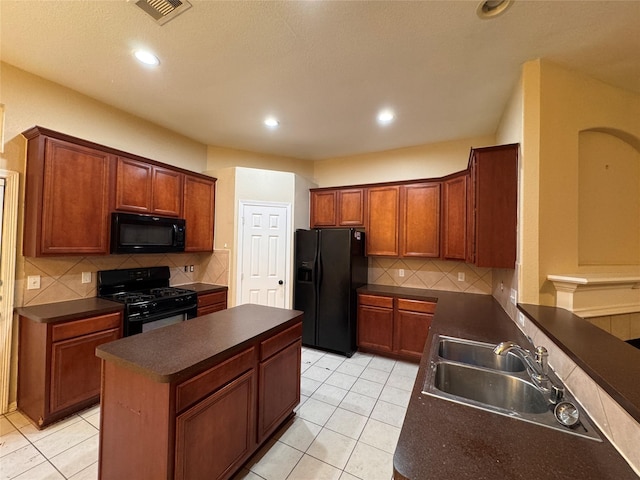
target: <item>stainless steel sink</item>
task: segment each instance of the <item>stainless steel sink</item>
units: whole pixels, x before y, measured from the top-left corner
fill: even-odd
[[[525,370],[525,366],[519,357],[511,353],[504,356],[494,354],[493,349],[495,345],[467,340],[463,340],[450,337],[440,337],[438,351],[438,355],[442,358],[457,362],[484,367],[496,370],[508,372],[520,372]]]
[[[511,410],[524,413],[544,413],[548,411],[548,403],[543,394],[530,383],[520,378],[481,368],[445,362],[439,362],[436,366],[434,385],[437,389],[450,394],[502,409]]]
[[[492,353],[495,345],[452,337],[435,335],[431,345],[429,362],[423,390],[424,394],[520,420],[598,441],[602,440],[585,412],[578,406],[580,421],[571,427],[561,424],[554,414],[554,405],[546,394],[534,385],[522,361],[518,357],[509,354],[502,356]],[[578,405],[574,397],[565,389],[563,400]],[[551,370],[549,374],[556,382],[561,383],[557,376]]]

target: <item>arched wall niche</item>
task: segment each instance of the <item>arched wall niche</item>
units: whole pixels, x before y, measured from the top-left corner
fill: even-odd
[[[640,139],[624,131],[606,128],[594,128],[579,131],[578,206],[578,260],[580,266],[600,265],[640,265]]]

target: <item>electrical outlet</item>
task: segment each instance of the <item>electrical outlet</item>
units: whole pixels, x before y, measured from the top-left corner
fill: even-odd
[[[82,278],[81,283],[85,284],[90,283],[91,283],[91,276],[92,278],[91,272],[82,272]]]
[[[194,272],[194,265],[190,265],[189,270],[190,272]]]
[[[511,289],[510,294],[510,301],[514,306],[516,303],[517,292],[515,289]]]
[[[520,326],[520,327],[524,327],[525,323],[525,317],[523,313],[522,312],[518,312],[517,317],[517,321]]]
[[[405,270],[403,269],[399,269],[398,273],[399,277],[404,277],[405,275]]]
[[[457,277],[458,281],[465,281],[465,273],[463,272],[458,272],[458,276]]]
[[[41,279],[39,275],[34,275],[32,276],[28,276],[27,279],[27,288],[28,290],[35,289],[39,289],[40,287],[40,281]]]

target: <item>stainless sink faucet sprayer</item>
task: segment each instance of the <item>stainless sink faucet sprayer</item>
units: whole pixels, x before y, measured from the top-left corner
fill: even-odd
[[[554,404],[558,403],[562,398],[564,393],[564,387],[551,380],[548,375],[548,353],[546,348],[542,346],[535,347],[534,355],[528,350],[511,341],[505,341],[497,345],[493,351],[495,354],[504,356],[511,352],[521,358],[525,364],[533,384],[542,392],[549,395],[549,400]]]

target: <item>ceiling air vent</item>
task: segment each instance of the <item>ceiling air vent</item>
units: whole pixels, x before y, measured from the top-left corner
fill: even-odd
[[[184,0],[138,0],[135,4],[152,17],[158,24],[163,25],[193,6],[188,1]]]

